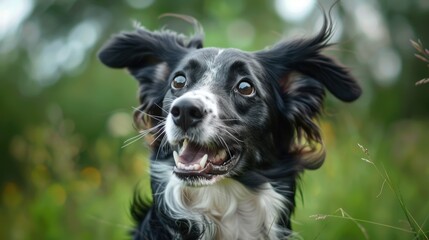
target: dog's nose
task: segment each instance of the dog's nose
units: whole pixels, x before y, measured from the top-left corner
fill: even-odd
[[[202,121],[205,115],[203,102],[199,100],[195,99],[186,99],[186,98],[178,101],[173,105],[170,112],[174,123],[185,131],[186,131],[190,128],[195,126]]]

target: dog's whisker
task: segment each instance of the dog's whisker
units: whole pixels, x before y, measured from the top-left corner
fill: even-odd
[[[230,157],[231,155],[232,157],[232,154],[229,147],[227,143],[222,137],[222,136],[217,135],[217,137],[219,140],[219,141],[221,144],[227,151]]]
[[[142,110],[135,107],[132,107],[134,110],[139,112],[156,120],[163,120],[166,118],[162,116],[153,115],[146,112]]]
[[[236,132],[237,131],[231,128],[218,126],[217,128],[220,132],[224,132],[225,133],[235,142],[239,144],[239,143],[243,143],[243,141],[241,140],[233,134],[230,132],[228,131],[231,130]]]
[[[162,136],[163,136],[163,133],[165,133],[165,130],[161,129],[154,135],[156,136],[152,142],[149,144],[152,145]]]
[[[153,134],[155,135],[159,132],[159,128],[162,128],[163,125],[165,125],[165,122],[162,122],[153,127],[145,130],[140,131],[139,134],[124,141],[124,145],[120,148],[124,148],[138,141],[154,131],[155,130],[157,130],[158,131]]]
[[[140,135],[140,136],[134,139],[134,140],[127,143],[122,146],[121,148],[124,148],[134,143],[143,138],[144,138],[145,135]]]
[[[145,134],[143,133],[139,133],[138,135],[131,137],[125,140],[124,143],[126,143],[135,139],[138,138],[143,137],[141,136]]]
[[[160,110],[161,108],[161,112],[162,111],[165,113],[169,114],[169,112],[157,104],[155,102],[154,105],[156,105]]]
[[[147,135],[151,133],[155,130],[156,130],[166,124],[164,123],[166,122],[161,122],[156,125],[150,128],[142,130],[139,131],[139,135]],[[129,139],[125,141],[125,142],[129,141]]]
[[[134,140],[134,139],[143,137],[150,133],[150,132],[156,127],[145,130],[140,131],[139,134],[124,141],[124,143],[127,143]]]
[[[151,147],[156,141],[157,143],[157,141],[162,135],[162,131],[161,133],[157,135],[153,135],[155,136],[149,144]]]
[[[153,135],[158,137],[164,133],[165,129],[165,123],[161,124],[158,124],[157,127],[156,132],[153,133]]]

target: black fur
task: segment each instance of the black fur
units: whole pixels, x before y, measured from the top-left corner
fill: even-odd
[[[250,189],[256,191],[265,183],[269,183],[288,200],[279,220],[279,224],[286,229],[291,229],[290,217],[294,210],[297,181],[301,172],[306,169],[318,169],[325,159],[325,154],[319,128],[315,120],[321,113],[326,89],[339,99],[348,102],[356,100],[361,95],[361,89],[346,69],[320,51],[329,46],[328,41],[332,33],[332,20],[325,16],[324,24],[318,34],[313,37],[280,42],[269,49],[255,52],[244,52],[237,50],[225,50],[223,62],[228,70],[221,70],[225,80],[219,80],[220,84],[214,91],[225,99],[220,104],[223,112],[221,116],[227,119],[238,115],[243,116],[243,122],[235,121],[227,123],[238,131],[245,144],[256,150],[237,147],[244,154],[231,177],[238,181]],[[170,85],[174,74],[179,70],[191,66],[193,75],[191,87],[198,84],[199,77],[205,70],[202,64],[188,59],[207,59],[212,57],[214,50],[202,48],[202,31],[200,30],[191,38],[168,31],[152,32],[139,27],[135,32],[117,35],[103,47],[99,54],[100,61],[111,68],[126,68],[140,83],[139,97],[141,106],[136,112],[135,119],[143,128],[152,128],[155,139],[152,145],[152,162],[165,162],[173,167],[172,149],[163,141],[164,137],[158,126],[161,119],[165,118],[170,105],[165,101],[166,97],[175,99],[184,93],[170,90]],[[204,233],[204,229],[189,228],[185,219],[172,219],[159,204],[163,201],[161,192],[165,187],[165,183],[151,179],[152,202],[140,199],[137,188],[130,212],[137,225],[133,235],[133,239],[199,239]],[[232,88],[234,76],[248,76],[256,82],[259,92],[254,98],[244,98],[233,95],[226,95],[228,89]],[[261,159],[255,158],[256,153],[265,157]],[[156,117],[146,117],[146,113]]]

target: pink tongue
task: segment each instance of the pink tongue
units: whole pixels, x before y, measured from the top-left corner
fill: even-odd
[[[186,165],[197,164],[199,163],[201,158],[206,154],[208,154],[209,158],[213,155],[209,150],[202,147],[189,142],[187,146],[180,155],[179,162],[180,162]]]

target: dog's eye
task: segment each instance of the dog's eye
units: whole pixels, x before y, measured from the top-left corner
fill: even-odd
[[[236,91],[242,95],[246,96],[250,96],[254,94],[255,93],[255,89],[253,85],[247,81],[243,81],[239,82],[236,88]]]
[[[176,76],[173,80],[171,85],[173,89],[183,89],[181,88],[185,87],[186,83],[186,78],[184,76],[180,75]]]

